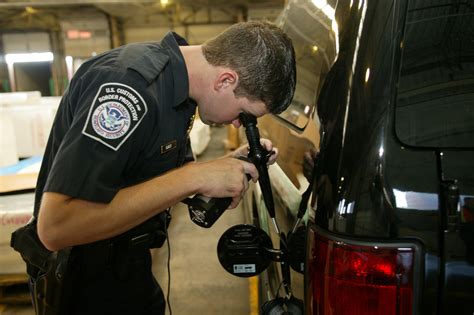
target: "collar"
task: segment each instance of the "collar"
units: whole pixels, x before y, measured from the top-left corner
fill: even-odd
[[[162,41],[163,46],[169,51],[170,61],[172,68],[173,73],[174,93],[174,101],[173,106],[176,107],[186,101],[189,97],[189,80],[186,65],[182,54],[178,46],[187,46],[188,44],[184,38],[173,32],[168,32],[165,36]]]

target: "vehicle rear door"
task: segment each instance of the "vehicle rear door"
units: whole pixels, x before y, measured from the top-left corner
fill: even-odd
[[[438,235],[440,268],[438,277],[438,314],[474,314],[474,42],[471,37],[474,27],[474,7],[457,1],[438,1],[435,6],[431,1],[409,1],[402,46],[402,58],[398,89],[396,119],[396,133],[402,143],[413,149],[431,151],[435,154],[439,188],[438,195],[440,218]]]

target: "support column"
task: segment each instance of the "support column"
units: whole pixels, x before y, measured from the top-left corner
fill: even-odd
[[[52,65],[52,95],[57,96],[61,96],[67,87],[69,82],[68,81],[67,70],[65,58],[65,46],[62,31],[59,27],[54,29],[49,32],[50,36],[51,48],[54,58]]]
[[[3,40],[3,35],[2,37],[0,33],[0,93],[3,92],[10,92],[11,90],[11,85],[9,75],[9,71],[5,58],[5,54]]]
[[[106,14],[109,26],[110,36],[110,44],[111,48],[115,48],[121,46],[125,44],[125,38],[123,28],[123,24],[122,22],[119,18]]]

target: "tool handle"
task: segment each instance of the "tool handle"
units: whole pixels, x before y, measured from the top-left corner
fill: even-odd
[[[260,142],[260,135],[257,126],[257,121],[256,117],[250,114],[240,113],[239,118],[245,128],[245,131],[249,146],[249,153],[248,158],[257,168],[259,175],[259,182],[265,204],[271,218],[275,218],[275,209],[272,191],[267,166],[268,158],[275,152],[269,152],[264,149]]]

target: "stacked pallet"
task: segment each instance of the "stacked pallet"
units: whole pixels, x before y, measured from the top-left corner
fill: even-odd
[[[29,291],[28,286],[28,278],[26,274],[11,274],[9,275],[0,275],[0,304],[31,304],[31,300]]]
[[[11,233],[18,228],[24,225],[30,220],[32,213],[34,193],[20,193],[22,194],[5,195],[0,193],[0,306],[7,304],[31,304],[31,301],[28,288],[28,278],[26,272],[26,266],[19,253],[13,250],[10,246],[10,241]]]

